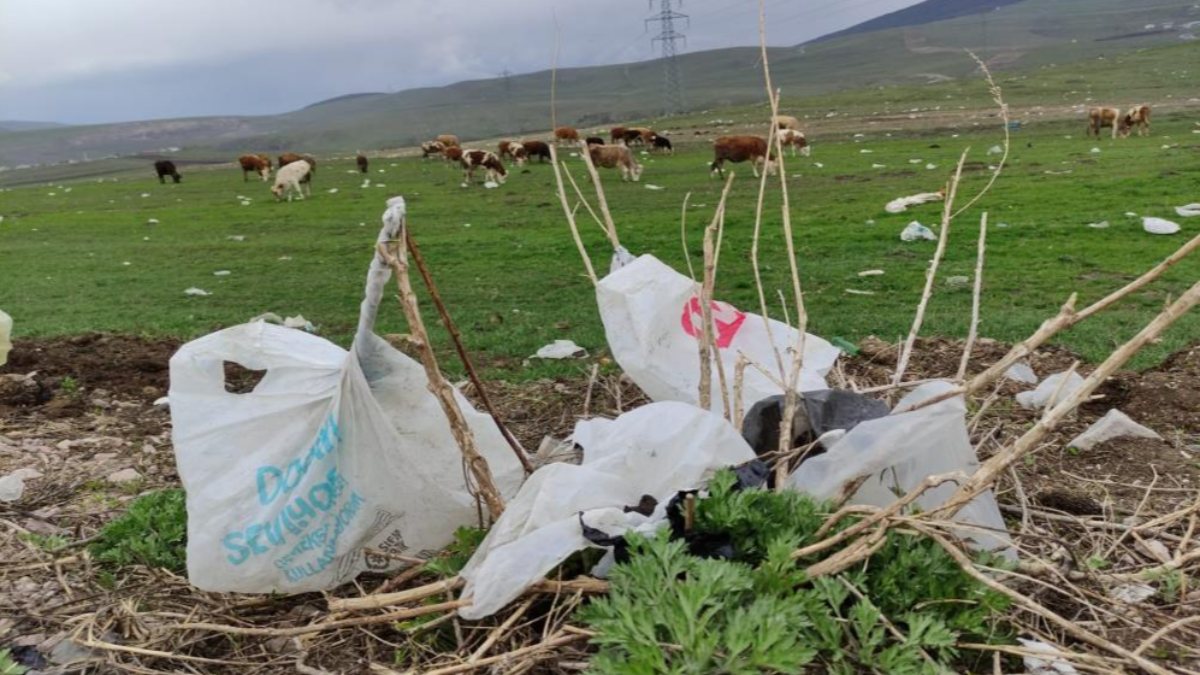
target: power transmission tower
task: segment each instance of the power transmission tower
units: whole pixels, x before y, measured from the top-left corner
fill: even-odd
[[[677,57],[676,43],[681,41],[686,49],[686,35],[675,30],[675,20],[683,20],[690,29],[690,18],[685,14],[674,11],[672,7],[672,0],[659,0],[659,13],[645,20],[647,26],[651,23],[659,23],[659,34],[652,38],[652,44],[660,43],[664,72],[663,92],[664,100],[664,112],[668,114],[682,112],[684,104],[681,79]],[[649,0],[649,8],[653,10],[654,0]],[[683,0],[677,0],[681,5]]]

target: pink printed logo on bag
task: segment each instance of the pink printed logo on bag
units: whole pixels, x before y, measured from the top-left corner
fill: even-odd
[[[711,301],[711,309],[714,325],[716,330],[715,341],[718,348],[727,348],[732,342],[746,318],[746,314],[726,303],[718,301]],[[703,319],[699,297],[693,296],[684,304],[681,320],[683,330],[689,335],[698,339],[702,332]]]

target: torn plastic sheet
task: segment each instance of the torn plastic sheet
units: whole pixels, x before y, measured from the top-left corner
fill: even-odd
[[[1161,439],[1160,435],[1154,431],[1134,421],[1120,410],[1113,408],[1071,441],[1068,445],[1083,450],[1088,450],[1097,445],[1116,438],[1131,437],[1155,439]]]
[[[618,250],[614,256],[612,272],[597,283],[597,300],[608,344],[616,362],[653,401],[680,401],[697,405],[700,374],[698,344],[703,325],[698,284],[649,254],[632,259],[626,250]],[[753,366],[745,370],[741,409],[748,409],[759,400],[784,392],[779,385],[777,353],[787,374],[799,332],[782,322],[770,320],[770,331],[760,315],[744,312],[724,302],[714,301],[711,306],[717,352],[727,379],[727,386],[732,389],[737,360],[741,353],[770,373],[769,377]],[[821,337],[808,334],[805,339],[799,391],[828,389],[824,378],[841,352]],[[717,367],[713,364],[711,410],[720,412],[723,404]]]
[[[787,486],[823,499],[835,497],[848,482],[864,475],[870,476],[851,498],[850,503],[886,507],[916,487],[928,476],[959,471],[969,476],[978,469],[978,461],[970,442],[965,420],[966,406],[960,395],[920,409],[862,422],[829,446],[827,452],[807,460],[787,479]],[[977,526],[960,528],[956,535],[979,548],[1016,556],[993,494],[989,489],[963,507],[955,516],[956,522]],[[954,389],[950,382],[938,381],[919,386],[896,404],[896,410],[911,406]],[[958,487],[953,481],[925,491],[915,502],[922,510],[929,511],[943,504]]]
[[[661,402],[643,406],[612,420],[587,420],[577,423],[574,439],[584,450],[581,465],[555,464],[544,466],[531,475],[488,534],[460,575],[467,581],[461,597],[471,603],[458,611],[464,619],[478,619],[494,614],[573,553],[593,545],[585,535],[585,527],[616,537],[632,530],[650,532],[665,523],[667,502],[680,490],[700,487],[718,469],[754,460],[754,454],[733,426],[719,416],[681,402]],[[631,506],[648,504],[647,496],[654,499],[653,515],[647,517]]]
[[[835,430],[850,430],[862,421],[887,416],[890,411],[883,401],[872,399],[852,391],[832,389],[803,393],[797,400],[797,409],[793,419],[791,447],[795,448],[812,442],[828,432]],[[780,428],[785,399],[785,395],[777,395],[757,402],[744,417],[742,427],[743,437],[758,455],[778,450]]]
[[[1015,398],[1018,404],[1027,409],[1039,409],[1053,405],[1069,396],[1076,390],[1083,385],[1084,381],[1082,377],[1075,372],[1065,371],[1048,376],[1035,390],[1018,393]]]
[[[909,207],[944,200],[944,196],[942,192],[933,192],[929,193],[921,193],[909,196],[897,198],[889,202],[885,207],[886,212],[892,214],[897,214],[906,211]]]

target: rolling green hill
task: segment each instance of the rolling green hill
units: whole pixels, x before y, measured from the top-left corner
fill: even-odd
[[[1138,54],[1141,49],[1180,44],[1185,24],[1200,20],[1200,9],[1190,0],[1026,0],[977,16],[964,16],[917,26],[896,27],[769,51],[773,75],[789,103],[815,103],[835,93],[866,88],[920,86],[954,80],[973,73],[974,64],[961,53],[965,47],[976,51],[997,71],[1026,72],[1106,58],[1107,63],[1077,69],[1106,71],[1105,77],[1081,77],[1079,81],[1105,81],[1114,58]],[[339,97],[282,115],[253,117],[207,117],[35,130],[0,135],[0,166],[54,163],[184,148],[180,157],[213,161],[244,151],[300,150],[318,153],[409,146],[438,133],[453,132],[467,140],[540,131],[549,128],[550,71],[500,79],[468,81],[444,87],[415,89],[392,94],[367,94]],[[656,116],[660,103],[661,63],[651,62],[559,70],[557,85],[558,122],[594,126]],[[688,107],[698,111],[747,104],[764,99],[758,49],[747,47],[692,53],[680,57]],[[1199,58],[1195,42],[1162,52],[1183,63]],[[1121,83],[1131,99],[1154,82],[1144,75]],[[1085,104],[1087,87],[1067,85],[1079,94],[1067,102],[1055,95],[1052,104]]]

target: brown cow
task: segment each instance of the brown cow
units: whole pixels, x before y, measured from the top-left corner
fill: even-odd
[[[636,144],[647,145],[651,144],[656,135],[651,129],[643,127],[629,127],[624,129],[622,139],[626,145],[632,145]]]
[[[451,162],[459,162],[463,156],[463,148],[456,146],[444,148],[442,153],[445,160]]]
[[[427,158],[431,155],[436,155],[443,154],[446,148],[444,144],[439,141],[434,140],[423,142],[421,145],[423,159]]]
[[[461,147],[460,144],[459,139],[456,135],[450,134],[443,134],[436,136],[435,140],[442,143],[445,147]]]
[[[509,155],[516,164],[518,166],[522,166],[527,162],[529,155],[527,151],[523,145],[519,143],[512,143],[509,148]]]
[[[498,156],[501,160],[508,159],[514,159],[513,154],[513,149],[520,146],[520,144],[509,139],[503,139],[498,144]]]
[[[554,135],[556,144],[579,144],[579,135],[578,130],[573,127],[567,126],[561,126],[554,129]]]
[[[1132,107],[1124,116],[1122,122],[1122,132],[1124,136],[1129,136],[1133,128],[1137,128],[1139,136],[1150,134],[1150,122],[1151,110],[1150,106],[1144,104],[1140,104]]]
[[[315,174],[316,164],[316,160],[310,155],[304,154],[304,155],[288,152],[279,156],[278,161],[278,167],[282,168],[288,164],[296,161],[303,160],[308,163],[310,172]]]
[[[802,129],[799,121],[795,116],[777,115],[773,119],[774,123],[779,130],[788,129],[798,131]]]
[[[601,137],[597,136],[588,136],[585,140],[585,145],[604,145],[605,143]]]
[[[475,169],[481,167],[485,168],[487,180],[503,184],[506,180],[507,172],[503,164],[494,152],[473,149],[463,151],[460,163],[464,170],[464,182],[470,184]]]
[[[542,141],[535,140],[533,141],[525,141],[521,144],[527,155],[528,160],[534,157],[539,157],[539,162],[543,162],[551,158],[550,149],[548,144]]]
[[[258,173],[261,177],[261,181],[266,182],[269,178],[271,167],[270,162],[261,155],[243,155],[237,158],[243,172],[243,178],[245,183],[248,179],[248,173],[253,172]]]
[[[710,173],[717,172],[723,177],[723,165],[726,160],[735,163],[751,160],[753,173],[755,177],[759,176],[757,168],[760,163],[765,165],[768,172],[774,176],[775,171],[774,158],[769,154],[766,140],[757,136],[728,136],[717,138],[714,142],[714,160],[711,165]]]
[[[1112,138],[1116,138],[1123,122],[1123,118],[1121,112],[1118,108],[1108,107],[1094,107],[1089,110],[1089,124],[1087,132],[1088,137],[1094,134],[1099,139],[1101,127],[1112,127]]]
[[[178,172],[174,163],[168,160],[160,160],[155,162],[154,166],[160,183],[165,183],[165,176],[171,176],[174,183],[181,183],[181,176]]]
[[[356,164],[360,172],[364,174],[368,172],[369,165],[369,161],[367,157],[360,152],[356,154]]]
[[[810,156],[811,150],[804,133],[791,129],[781,129],[778,133],[782,147],[791,147],[793,158],[796,154],[797,147],[803,156]]]
[[[634,160],[632,152],[628,147],[621,145],[589,145],[588,149],[590,157],[594,165],[605,168],[619,168],[624,181],[632,180],[637,183],[642,172],[642,167]]]
[[[610,128],[610,142],[615,144],[619,141],[623,141],[624,139],[626,127],[621,126]]]

